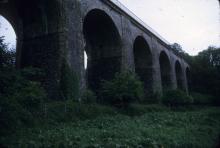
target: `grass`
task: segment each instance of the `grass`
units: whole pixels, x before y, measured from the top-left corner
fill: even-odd
[[[190,111],[178,110],[171,110],[163,106],[155,105],[145,106],[147,105],[134,105],[125,111],[116,109],[109,107],[103,107],[96,105],[92,105],[89,110],[88,113],[91,117],[80,118],[76,120],[71,120],[71,122],[60,122],[52,125],[47,123],[46,126],[39,126],[32,128],[26,128],[18,130],[13,136],[9,136],[1,139],[1,143],[2,143],[10,147],[23,147],[21,148],[29,147],[34,148],[43,147],[47,148],[53,147],[57,148],[80,147],[105,147],[109,148],[116,147],[150,147],[155,148],[159,147],[170,148],[174,147],[177,148],[207,148],[214,147],[219,143],[220,125],[220,109],[216,107],[207,107],[192,109]],[[99,116],[93,116],[96,112]],[[102,111],[104,113],[97,113]]]

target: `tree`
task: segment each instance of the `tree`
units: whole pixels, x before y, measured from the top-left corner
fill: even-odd
[[[193,91],[204,93],[215,96],[216,98],[220,98],[220,48],[214,47],[208,47],[208,49],[201,52],[196,56],[192,58],[192,60],[190,64],[192,68],[191,67],[193,85],[192,87]]]
[[[176,43],[175,43],[171,45],[170,46],[171,50],[178,56],[182,58],[188,62],[189,64],[192,63],[192,56],[191,56],[183,50],[180,44]]]
[[[185,52],[185,50],[184,52],[180,44],[176,43],[173,44],[169,46],[171,47],[171,48],[174,52],[181,53]]]

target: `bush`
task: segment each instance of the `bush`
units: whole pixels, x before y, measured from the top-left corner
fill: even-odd
[[[144,91],[142,82],[140,81],[134,73],[130,72],[124,72],[120,73],[117,73],[112,81],[103,81],[101,89],[101,96],[103,101],[120,107],[126,106],[131,102],[137,101],[141,101],[144,95]]]
[[[0,103],[0,130],[0,135],[2,136],[11,132],[15,130],[23,125],[30,123],[31,119],[32,121],[32,117],[30,113],[22,107],[15,98],[11,97],[1,96]]]
[[[42,102],[46,99],[46,95],[44,89],[40,85],[41,78],[43,73],[40,69],[36,68],[26,68],[22,70],[17,70],[15,67],[15,52],[9,51],[7,45],[3,43],[3,39],[4,38],[0,37],[0,93],[0,130],[1,128],[0,135],[3,135],[10,132],[15,130],[23,125],[32,125],[34,116],[39,115],[41,108]]]
[[[0,128],[2,129],[1,133],[3,134],[6,132],[10,132],[23,125],[32,125],[34,117],[36,117],[40,115],[41,111],[41,106],[43,102],[46,98],[45,90],[41,87],[39,82],[29,80],[29,79],[23,76],[26,72],[18,70],[4,68],[0,73],[0,88],[1,86],[0,95],[1,99],[0,100],[0,124],[1,122]],[[28,70],[31,71],[33,70]]]
[[[158,92],[150,92],[150,93],[146,95],[146,98],[143,102],[147,104],[157,104],[161,103],[161,94]]]
[[[29,82],[29,84],[27,84],[27,86],[21,89],[20,89],[19,93],[14,94],[15,99],[21,104],[23,108],[31,112],[32,113],[38,113],[41,108],[41,107],[43,103],[46,99],[46,94],[44,90],[40,85],[39,83],[35,82]]]
[[[82,103],[87,103],[91,104],[96,103],[96,100],[97,98],[94,92],[90,90],[85,90],[82,95],[81,99]]]
[[[155,112],[153,113],[158,112],[165,112],[169,111],[169,108],[163,105],[156,104],[146,105],[141,104],[137,103],[139,104],[131,104],[128,108],[119,110],[121,112],[118,112],[129,116],[140,116],[145,114],[148,113]]]
[[[213,96],[208,95],[194,92],[190,95],[192,95],[194,99],[194,104],[197,105],[211,105],[215,103],[215,100]]]
[[[168,106],[175,107],[189,105],[193,103],[193,99],[192,97],[188,95],[184,92],[180,90],[169,90],[171,91],[166,91],[163,96],[162,98],[162,102],[166,105]]]
[[[74,102],[73,100],[69,100],[65,101],[56,101],[58,102],[53,101],[45,105],[46,107],[45,117],[46,121],[53,121],[50,123],[54,124],[62,122],[68,122],[77,121],[81,119],[93,119],[99,116],[110,115],[115,115],[116,113],[115,108],[114,108],[107,106],[96,104],[82,104],[78,102]]]

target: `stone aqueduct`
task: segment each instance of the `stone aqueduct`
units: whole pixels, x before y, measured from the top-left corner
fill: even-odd
[[[175,55],[171,50],[167,42],[139,20],[132,15],[128,10],[114,0],[0,0],[0,14],[6,18],[12,25],[15,30],[17,36],[16,63],[18,68],[29,66],[39,67],[45,70],[45,75],[42,81],[48,93],[51,98],[59,96],[63,74],[66,77],[73,77],[77,78],[76,86],[82,91],[87,86],[94,89],[98,87],[101,79],[109,79],[113,77],[116,72],[128,70],[135,71],[144,83],[146,92],[150,91],[157,92],[162,92],[164,88],[168,88],[172,89],[179,88],[188,91],[187,77],[189,73],[189,65],[181,58]],[[86,70],[84,67],[84,52],[86,52],[88,57],[88,66]],[[68,78],[65,83],[71,83]]]

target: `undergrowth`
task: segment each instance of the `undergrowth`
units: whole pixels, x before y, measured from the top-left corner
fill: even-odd
[[[215,147],[218,143],[218,136],[220,129],[220,112],[219,108],[215,107],[198,108],[192,111],[172,111],[165,107],[157,105],[131,105],[131,111],[124,112],[121,110],[106,106],[92,105],[82,105],[83,109],[78,106],[80,117],[76,116],[72,110],[73,114],[66,118],[75,118],[71,123],[64,120],[53,119],[54,124],[48,123],[44,126],[39,126],[32,128],[24,128],[18,131],[12,136],[1,138],[1,143],[10,147],[55,147],[153,147]],[[55,107],[51,107],[58,111],[49,114],[57,114],[60,110]],[[54,118],[48,116],[46,120]],[[57,117],[61,116],[61,112]]]

